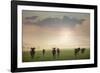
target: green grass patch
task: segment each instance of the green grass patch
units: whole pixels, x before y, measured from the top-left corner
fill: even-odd
[[[90,49],[86,49],[84,53],[82,54],[80,51],[79,53],[76,57],[74,53],[74,48],[73,50],[71,49],[62,49],[64,50],[60,50],[60,55],[58,58],[57,54],[55,58],[54,59],[51,51],[52,50],[47,50],[44,56],[43,57],[42,51],[36,51],[35,56],[34,58],[31,58],[30,52],[23,52],[22,55],[22,61],[25,62],[31,62],[44,61],[49,61],[62,60],[75,60],[86,59],[90,59]]]

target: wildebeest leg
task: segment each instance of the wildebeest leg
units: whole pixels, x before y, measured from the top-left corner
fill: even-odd
[[[81,53],[84,53],[85,52],[85,48],[83,48],[82,50],[81,48]]]
[[[31,55],[32,60],[33,59],[34,59],[35,54],[33,52]]]
[[[31,58],[33,58],[33,55],[31,53]]]
[[[54,58],[54,53],[53,55],[53,60]]]
[[[32,59],[33,57],[32,52],[30,52],[30,55]]]
[[[60,52],[61,54],[60,50],[58,53],[58,57],[60,57]]]
[[[34,53],[32,57],[33,57],[34,60]]]
[[[53,59],[55,59],[56,58],[54,53],[53,55]]]
[[[77,58],[77,53],[75,53],[75,58]]]
[[[75,56],[77,56],[77,49],[75,49],[75,53],[74,51]]]
[[[75,57],[77,60],[78,50],[78,49],[75,49]]]
[[[59,52],[58,54],[58,58],[60,56]]]

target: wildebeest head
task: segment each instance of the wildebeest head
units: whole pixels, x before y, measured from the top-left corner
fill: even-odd
[[[53,48],[54,51],[56,48]]]

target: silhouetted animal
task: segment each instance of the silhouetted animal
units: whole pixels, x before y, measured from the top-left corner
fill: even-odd
[[[30,52],[31,58],[34,58],[35,54],[35,48],[31,48]]]
[[[45,54],[45,49],[43,49],[42,54],[43,52],[43,57]]]
[[[84,53],[86,49],[84,48],[82,48],[81,51],[81,53]]]
[[[75,56],[77,56],[79,54],[80,48],[76,48],[75,51]]]
[[[53,48],[52,51],[53,57],[55,60],[56,56],[56,48]]]
[[[59,58],[60,54],[60,50],[61,49],[57,48],[57,55]]]

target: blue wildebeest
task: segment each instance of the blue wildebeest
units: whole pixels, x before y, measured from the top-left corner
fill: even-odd
[[[60,50],[61,49],[57,48],[57,55],[59,58],[60,54]]]
[[[86,49],[84,48],[82,48],[81,51],[82,55],[84,53]]]
[[[43,56],[45,55],[45,49],[42,50]]]
[[[79,54],[80,48],[76,48],[75,51],[75,56],[77,56]]]
[[[35,48],[31,48],[30,52],[31,58],[34,58],[35,54]]]
[[[52,48],[52,53],[54,60],[56,57],[56,48]]]

